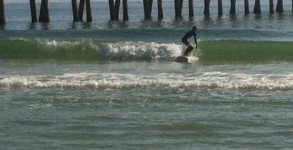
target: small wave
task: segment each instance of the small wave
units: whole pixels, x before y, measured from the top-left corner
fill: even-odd
[[[169,89],[175,88],[198,89],[208,89],[249,90],[257,90],[282,91],[293,90],[293,74],[281,75],[252,74],[233,74],[218,72],[205,72],[207,73],[193,74],[169,74],[165,73],[144,75],[111,73],[80,73],[59,75],[55,76],[51,75],[28,75],[24,76],[16,75],[10,75],[0,76],[0,87],[5,88],[85,88],[108,89],[118,89],[141,88],[150,88]]]
[[[132,60],[153,60],[160,59],[169,60],[174,58],[180,55],[182,51],[182,45],[171,43],[140,42],[118,42],[114,43],[94,41],[90,40],[72,41],[41,40],[16,39],[8,40],[0,41],[1,46],[0,53],[0,59],[46,59],[69,60]]]
[[[271,62],[276,62],[274,61],[281,62],[286,61],[290,62],[293,61],[293,50],[292,52],[293,42],[259,41],[248,41],[226,40],[220,40],[218,41],[201,41],[200,46],[202,55],[200,57],[200,61],[203,63],[220,63],[241,62],[248,63]]]
[[[103,52],[105,57],[107,58],[116,59],[149,59],[147,60],[156,59],[172,59],[180,55],[181,55],[182,50],[182,46],[177,44],[168,43],[163,43],[161,44],[153,42],[148,43],[140,42],[123,42],[121,43],[111,43],[107,44],[107,49]]]
[[[33,60],[37,59],[42,60],[46,59],[67,60],[81,60],[86,61],[90,60],[97,61],[130,61],[134,60],[138,61],[153,60],[165,60],[169,61],[182,54],[183,47],[182,44],[168,43],[144,42],[105,42],[89,40],[66,41],[50,40],[43,40],[37,39],[33,40],[29,39],[12,39],[8,40],[0,40],[0,59],[29,59]],[[280,62],[286,61],[290,62],[293,61],[293,51],[291,50],[293,46],[292,42],[253,41],[245,41],[218,40],[214,41],[200,41],[198,50],[194,51],[196,59],[197,59],[202,63],[220,63],[243,62],[248,63],[271,62],[279,61]]]

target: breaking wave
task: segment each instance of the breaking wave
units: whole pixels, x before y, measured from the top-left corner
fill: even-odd
[[[0,54],[0,59],[46,59],[69,60],[134,60],[143,60],[164,59],[169,60],[174,58],[180,55],[182,51],[182,46],[177,44],[172,43],[138,42],[118,42],[114,43],[106,42],[102,42],[89,40],[71,41],[58,41],[54,40],[50,41],[46,40],[37,40],[17,39],[12,40],[8,40],[0,41],[1,45]]]
[[[0,59],[29,59],[33,60],[38,59],[42,60],[45,59],[68,60],[82,60],[89,61],[87,60],[102,61],[130,61],[134,60],[138,61],[155,60],[166,60],[168,61],[173,60],[178,56],[182,54],[183,48],[182,44],[170,43],[144,42],[105,42],[89,40],[63,41],[53,40],[9,39],[11,40],[1,40],[0,43],[1,47],[0,50]],[[198,58],[201,63],[219,63],[242,62],[247,63],[281,61],[279,62],[288,61],[293,61],[293,50],[292,52],[293,42],[254,41],[245,41],[218,40],[214,41],[199,41],[199,50],[196,50],[194,56]]]
[[[79,88],[114,89],[145,88],[172,89],[172,88],[195,89],[207,89],[250,90],[286,91],[289,90],[293,90],[293,74],[280,75],[252,74],[232,74],[220,72],[205,72],[207,73],[191,74],[170,74],[166,73],[152,74],[131,74],[109,73],[80,73],[57,75],[5,75],[0,76],[0,87],[5,88]]]

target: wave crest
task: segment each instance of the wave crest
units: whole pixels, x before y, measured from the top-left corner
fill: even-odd
[[[111,73],[80,73],[59,75],[55,76],[51,75],[38,75],[14,76],[12,75],[0,76],[0,86],[3,88],[72,88],[83,88],[112,89],[142,88],[150,88],[169,89],[175,88],[198,89],[208,89],[249,90],[257,90],[282,91],[293,90],[293,74],[282,75],[248,74],[231,74],[219,72],[206,72],[208,73],[192,74],[169,74],[165,73],[144,75]]]
[[[12,40],[8,40],[0,41],[0,45],[3,47],[0,50],[0,59],[46,59],[69,60],[132,60],[153,60],[160,59],[169,60],[174,58],[180,55],[182,51],[182,45],[171,43],[140,42],[119,42],[115,43],[94,41],[90,40],[72,41],[40,40],[16,39]]]
[[[115,59],[149,59],[147,60],[156,59],[172,59],[180,55],[181,55],[182,47],[181,45],[170,43],[158,43],[152,42],[148,43],[140,42],[125,42],[121,43],[111,43],[107,44],[107,48],[104,52],[105,57]]]

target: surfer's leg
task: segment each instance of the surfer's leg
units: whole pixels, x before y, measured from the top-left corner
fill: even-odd
[[[190,43],[186,40],[182,40],[182,43],[188,47],[189,47]]]
[[[190,43],[186,40],[182,40],[183,43],[185,43],[183,44],[187,46],[187,49],[185,51],[183,56],[187,56],[188,54],[193,48]]]
[[[192,45],[191,47],[190,45],[186,50],[183,56],[188,56],[188,55],[193,49]]]

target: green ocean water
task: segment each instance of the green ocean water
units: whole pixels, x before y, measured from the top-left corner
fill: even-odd
[[[6,108],[1,110],[2,117],[1,136],[7,138],[1,140],[1,147],[21,149],[25,146],[30,149],[62,149],[66,148],[77,149],[157,149],[216,149],[220,147],[224,149],[273,149],[284,149],[291,148],[292,139],[291,118],[291,104],[292,94],[288,92],[269,94],[265,92],[226,92],[215,90],[210,91],[200,90],[179,90],[161,91],[149,89],[145,90],[136,89],[107,91],[95,90],[58,90],[34,90],[34,92],[21,90],[7,91],[1,89],[1,95],[6,97],[0,104]]]
[[[0,59],[19,59],[42,60],[70,60],[74,61],[79,60],[90,61],[129,60],[127,61],[136,60],[144,60],[155,61],[158,59],[169,61],[178,56],[173,54],[179,53],[185,48],[180,44],[171,43],[139,42],[103,42],[90,40],[74,41],[36,40],[17,39],[13,40],[4,40],[0,42],[3,49],[0,54]],[[248,63],[267,63],[276,61],[277,62],[290,62],[293,60],[292,55],[292,42],[276,41],[251,41],[229,40],[220,40],[218,41],[200,41],[199,43],[200,47],[192,53],[195,53],[193,55],[198,58],[200,63],[229,63],[233,62]]]
[[[209,63],[209,62],[218,63],[240,62],[253,63],[261,62],[265,63],[274,62],[274,61],[279,62],[291,62],[293,54],[292,49],[292,42],[287,42],[265,41],[237,41],[230,40],[226,41],[205,41],[200,43],[202,51],[202,55],[200,57],[201,61]]]
[[[170,61],[163,61],[97,62],[82,62],[45,60],[39,61],[17,60],[2,60],[0,81],[1,105],[1,149],[21,149],[25,147],[29,149],[164,149],[216,149],[220,147],[224,149],[284,149],[291,148],[292,116],[292,99],[293,77],[290,71],[291,63],[275,63],[207,65],[194,63],[190,64],[182,64]]]

